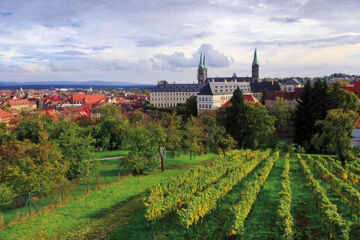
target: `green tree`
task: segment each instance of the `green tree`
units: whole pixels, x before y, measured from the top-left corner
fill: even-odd
[[[244,146],[249,147],[257,148],[260,146],[265,144],[270,136],[275,133],[275,121],[276,119],[273,115],[272,117],[264,106],[257,103],[255,104],[250,104],[246,112],[246,119],[244,125],[246,128],[246,134],[244,142]]]
[[[185,107],[185,117],[187,118],[191,116],[197,116],[197,96],[192,96],[186,100]]]
[[[29,140],[21,141],[16,140],[8,142],[4,142],[0,147],[0,165],[2,166],[0,169],[1,182],[7,186],[15,195],[22,194],[26,192],[37,192],[41,194],[46,194],[56,187],[59,179],[64,176],[68,169],[68,163],[63,158],[60,150],[57,145],[47,140],[47,134],[41,131],[40,136],[39,144],[31,143]]]
[[[354,123],[358,118],[358,114],[351,110],[345,111],[342,109],[334,109],[329,111],[325,119],[317,122],[317,125],[322,128],[321,134],[317,134],[312,138],[312,142],[316,150],[324,152],[330,154],[336,154],[341,162],[342,166],[345,166],[347,162],[354,160],[352,140],[352,135],[354,128]]]
[[[215,136],[215,146],[216,146],[222,150],[224,156],[226,156],[226,151],[230,150],[236,147],[237,143],[230,134],[226,133],[226,129],[221,126],[217,128],[217,132]]]
[[[234,139],[238,142],[239,146],[243,145],[247,132],[247,128],[244,124],[246,121],[246,113],[249,105],[245,102],[243,94],[239,87],[234,91],[231,101],[231,105],[226,108],[224,112],[218,112],[218,121],[225,127],[227,132],[231,134]]]
[[[284,129],[286,126],[287,122],[290,118],[291,117],[291,113],[288,106],[287,102],[288,101],[284,99],[277,96],[274,102],[274,106],[272,111],[272,115],[276,117],[276,126],[277,130]]]
[[[190,152],[190,161],[192,158],[192,153],[195,152],[200,153],[203,146],[202,145],[202,141],[203,137],[204,127],[201,121],[197,118],[193,116],[191,116],[187,121],[184,127],[183,134],[183,144],[184,148]]]
[[[148,130],[145,126],[138,126],[128,130],[126,142],[126,147],[129,151],[129,155],[123,160],[121,165],[126,169],[131,171],[135,174],[143,174],[145,171],[154,169],[158,165],[158,161],[156,157],[158,151],[154,136],[152,132]]]
[[[122,114],[121,108],[118,106],[111,104],[104,104],[99,107],[96,108],[92,111],[96,114],[99,114],[100,118],[100,120],[111,119],[121,119],[125,117]]]
[[[341,83],[337,82],[335,82],[330,89],[329,103],[330,109],[334,109],[341,108],[345,110],[349,110],[358,111],[359,109],[359,101],[356,95],[343,89],[342,88]]]
[[[208,114],[202,114],[200,118],[204,125],[203,144],[205,148],[205,150],[210,150],[214,151],[216,146],[215,139],[219,133],[219,126],[217,125],[216,118],[215,116]]]
[[[176,114],[176,112],[171,112],[173,113],[163,113],[161,119],[161,123],[163,127],[166,134],[166,136],[165,145],[168,150],[172,151],[173,158],[175,154],[175,150],[181,145],[182,136],[181,125],[182,121],[181,117]]]
[[[157,146],[157,150],[159,158],[160,158],[161,166],[162,171],[164,172],[165,168],[165,162],[164,164],[165,158],[165,154],[162,150],[164,146],[165,148],[166,143],[167,135],[164,129],[161,125],[160,123],[154,123],[152,129],[151,129],[154,136],[154,139]]]
[[[67,173],[67,179],[73,179],[79,176],[81,167],[84,163],[86,161],[90,159],[90,154],[93,148],[94,139],[90,135],[86,135],[82,129],[75,124],[68,122],[68,124],[59,132],[59,136],[55,140],[61,150],[64,159],[70,164],[69,169]]]

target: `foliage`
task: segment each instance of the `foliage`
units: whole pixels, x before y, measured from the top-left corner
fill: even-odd
[[[40,134],[41,138],[39,144],[32,143],[28,140],[24,141],[20,141],[16,140],[8,142],[4,142],[0,147],[0,165],[2,166],[0,170],[1,182],[5,183],[10,190],[11,188],[16,195],[23,194],[27,192],[37,192],[41,194],[46,194],[55,187],[57,183],[63,179],[68,169],[69,165],[62,157],[61,152],[56,144],[49,142],[45,133]]]
[[[291,214],[291,191],[289,173],[290,169],[289,154],[287,154],[285,158],[285,162],[284,169],[282,175],[282,188],[279,194],[281,198],[278,210],[280,236],[282,240],[289,240],[293,239],[293,229],[292,231],[293,223],[293,218]]]
[[[218,121],[225,127],[227,131],[238,143],[239,147],[252,147],[256,148],[266,143],[267,138],[272,135],[275,131],[275,117],[269,115],[269,114],[265,107],[259,104],[247,104],[244,99],[243,95],[240,89],[238,87],[234,92],[233,96],[231,99],[232,104],[228,107],[221,113],[225,116],[219,116]]]
[[[154,134],[143,126],[139,126],[134,128],[129,129],[126,141],[126,147],[129,151],[128,156],[122,162],[122,166],[126,169],[132,171],[136,174],[143,174],[147,170],[151,170],[155,168],[158,163],[156,156],[157,152],[157,147]]]
[[[358,114],[352,110],[346,111],[339,109],[335,109],[329,111],[325,119],[316,123],[322,128],[321,134],[316,134],[312,139],[312,143],[315,149],[324,153],[332,154],[336,154],[339,158],[343,166],[345,166],[346,162],[352,161],[354,158],[352,151],[353,146],[352,143],[352,135],[354,128],[353,124],[358,119]]]
[[[189,118],[191,116],[197,116],[197,96],[192,96],[186,100],[185,107],[185,118]]]
[[[152,186],[148,188],[145,200],[146,210],[145,216],[147,220],[151,221],[163,218],[164,217],[183,205],[192,197],[197,193],[207,188],[211,184],[217,181],[226,174],[227,171],[231,171],[246,160],[248,152],[236,154],[227,160],[223,159],[219,159],[211,163],[182,174],[175,176],[164,182]]]
[[[280,97],[276,97],[275,101],[274,102],[274,106],[272,111],[272,115],[276,117],[276,126],[277,130],[283,130],[291,116],[291,114],[286,100]]]
[[[67,174],[67,179],[74,179],[79,175],[80,171],[80,166],[84,164],[84,162],[90,158],[90,153],[93,149],[92,145],[94,141],[94,139],[88,135],[79,127],[76,124],[64,121],[63,123],[57,124],[58,126],[56,133],[51,133],[54,140],[58,145],[61,151],[63,157],[65,161],[69,163],[69,168]]]
[[[256,176],[255,180],[249,180],[244,182],[244,189],[242,192],[244,195],[239,202],[232,207],[231,212],[233,213],[233,217],[231,226],[231,230],[229,231],[229,235],[233,235],[237,234],[241,236],[244,230],[244,222],[251,209],[251,208],[255,201],[257,197],[273,166],[277,160],[279,156],[279,152],[276,152],[275,154],[268,158],[265,164],[259,171]]]
[[[216,208],[217,204],[216,205],[217,200],[223,197],[239,182],[244,178],[262,161],[268,156],[269,152],[264,152],[244,163],[241,167],[233,169],[233,170],[214,184],[210,186],[192,198],[190,200],[186,205],[186,206],[176,211],[179,216],[182,225],[188,228],[190,225],[195,224],[202,218]]]
[[[182,121],[181,117],[176,114],[176,112],[171,112],[173,113],[163,113],[162,116],[161,120],[161,124],[164,129],[166,136],[165,145],[167,149],[173,151],[174,154],[174,152],[181,144],[182,136],[181,125]]]
[[[187,121],[184,127],[183,134],[183,144],[184,148],[190,152],[190,161],[192,157],[192,153],[195,152],[200,153],[203,147],[202,144],[203,134],[204,130],[204,126],[202,122],[197,118],[193,116],[191,116]]]
[[[305,160],[303,160],[298,154],[298,158],[301,169],[308,183],[308,185],[312,192],[314,200],[322,218],[322,220],[325,226],[329,231],[330,235],[330,239],[336,239],[349,240],[349,234],[350,230],[349,225],[341,216],[337,211],[337,207],[330,201],[326,194],[326,191],[322,188],[320,184],[314,177],[310,169]]]

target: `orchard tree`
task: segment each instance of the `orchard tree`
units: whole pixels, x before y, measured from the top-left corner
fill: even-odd
[[[39,144],[31,143],[29,140],[21,141],[16,140],[8,142],[4,142],[0,147],[0,174],[1,178],[0,181],[7,186],[7,191],[11,191],[16,195],[23,194],[26,192],[38,192],[41,194],[46,194],[56,187],[59,179],[66,175],[69,165],[63,157],[62,158],[61,152],[57,145],[47,140],[47,134],[44,132],[40,132],[40,137]]]
[[[153,134],[155,143],[156,143],[158,155],[160,157],[161,167],[161,168],[164,173],[165,167],[165,162],[164,164],[165,158],[165,154],[167,154],[163,151],[161,150],[165,147],[166,143],[167,135],[164,129],[160,124],[161,123],[153,123],[153,128],[152,126],[151,130]]]
[[[255,104],[250,104],[246,112],[246,120],[244,124],[247,130],[246,133],[247,133],[245,137],[244,144],[246,147],[250,147],[257,148],[265,143],[268,139],[275,131],[275,121],[276,119],[273,115],[272,117],[264,106],[257,103]]]
[[[345,166],[347,162],[351,161],[355,158],[353,153],[352,136],[354,128],[354,123],[359,117],[357,113],[351,110],[345,111],[342,109],[334,109],[329,111],[325,119],[317,122],[317,125],[322,128],[321,134],[317,134],[312,138],[312,142],[316,150],[319,151],[330,154],[336,154],[341,162],[342,166],[346,167]]]
[[[139,175],[144,173],[145,171],[154,169],[158,165],[158,161],[156,156],[157,154],[157,147],[155,139],[154,134],[144,126],[139,126],[132,128],[128,129],[127,137],[126,142],[126,147],[129,151],[129,155],[122,161],[122,166],[126,169],[131,171],[135,174]]]
[[[161,124],[166,134],[166,138],[165,143],[166,149],[172,151],[172,158],[173,156],[174,158],[176,149],[178,149],[181,144],[182,138],[181,123],[182,125],[182,119],[175,111],[171,113],[162,113],[161,122]]]
[[[184,148],[190,152],[190,161],[192,158],[192,153],[195,152],[200,153],[202,149],[202,142],[204,130],[204,128],[203,124],[197,117],[191,116],[187,121],[184,127],[183,134],[183,144]]]
[[[273,108],[272,113],[272,115],[276,117],[276,126],[277,130],[284,129],[286,126],[288,120],[290,119],[291,115],[290,110],[289,108],[286,100],[280,97],[276,97]]]
[[[214,141],[215,147],[220,148],[222,151],[224,156],[226,156],[226,151],[230,150],[236,147],[237,143],[230,134],[226,133],[226,131],[224,127],[220,126],[218,126],[216,132],[216,136],[215,134]]]
[[[84,162],[90,159],[90,154],[93,148],[94,139],[90,135],[86,135],[82,129],[75,124],[69,122],[62,130],[59,134],[55,141],[58,145],[60,149],[64,159],[70,164],[67,174],[67,178],[71,180],[77,177],[80,173],[80,169]]]

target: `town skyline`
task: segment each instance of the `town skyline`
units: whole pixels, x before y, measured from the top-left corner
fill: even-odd
[[[238,76],[251,76],[250,70],[254,49],[257,48],[260,68],[260,78],[269,77],[315,77],[328,75],[337,72],[357,75],[360,62],[360,32],[353,27],[359,18],[355,12],[360,6],[359,2],[351,0],[340,1],[309,1],[303,0],[281,1],[203,1],[151,1],[138,1],[130,3],[123,3],[116,1],[102,1],[98,3],[87,1],[72,2],[69,10],[70,1],[13,1],[4,0],[0,4],[0,82],[57,81],[88,81],[127,82],[153,84],[158,80],[166,80],[170,82],[187,83],[196,81],[198,60],[201,52],[205,53],[209,77],[230,76],[235,72]]]

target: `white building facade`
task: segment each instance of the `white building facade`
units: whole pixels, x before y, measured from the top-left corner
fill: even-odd
[[[208,110],[216,110],[220,108],[224,104],[232,97],[234,91],[239,87],[243,93],[251,93],[250,82],[210,82],[199,92],[197,100],[197,105],[198,113]]]
[[[166,82],[161,82],[151,90],[150,97],[150,104],[151,104],[157,107],[173,107],[184,103],[192,96],[196,96],[205,85],[206,84],[169,84]]]

